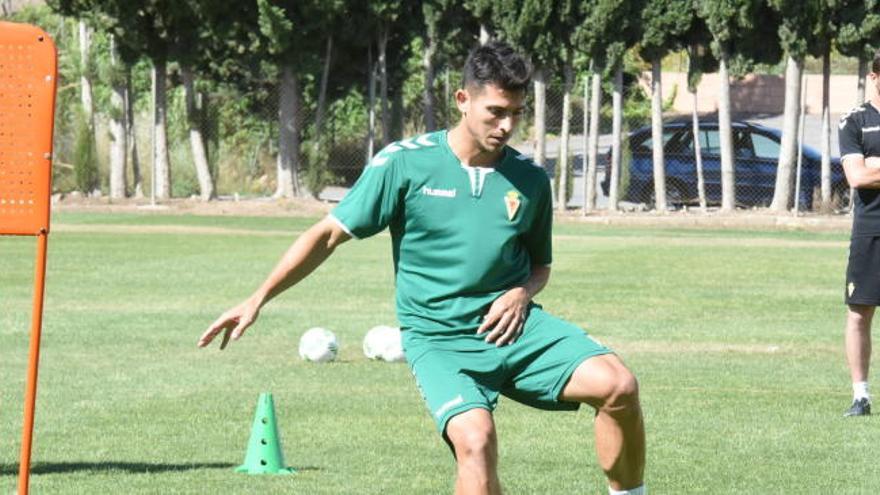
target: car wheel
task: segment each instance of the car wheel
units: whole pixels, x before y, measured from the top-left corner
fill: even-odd
[[[668,206],[679,207],[690,203],[694,199],[688,194],[687,189],[681,182],[674,180],[667,180],[666,187],[666,202]],[[647,189],[645,196],[649,198],[655,208],[656,208],[656,198],[653,183],[645,189]]]
[[[845,211],[849,210],[851,199],[851,190],[849,186],[844,180],[835,184],[832,188],[832,208],[836,211]]]

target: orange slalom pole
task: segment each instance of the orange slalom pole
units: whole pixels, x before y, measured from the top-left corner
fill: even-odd
[[[37,252],[35,264],[35,274],[33,300],[33,310],[27,379],[26,384],[24,406],[24,419],[22,431],[22,440],[19,475],[19,495],[27,495],[29,488],[30,463],[34,421],[40,344],[42,324],[48,233],[44,228],[37,237]]]

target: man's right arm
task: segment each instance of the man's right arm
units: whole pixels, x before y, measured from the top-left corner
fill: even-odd
[[[860,106],[855,108],[842,117],[838,126],[839,148],[844,172],[850,187],[855,188],[875,189],[880,188],[880,158],[872,157],[865,159],[862,128],[864,124],[864,108]]]
[[[256,319],[261,308],[274,297],[303,279],[319,266],[330,256],[337,246],[351,238],[337,222],[327,217],[311,227],[294,242],[260,287],[249,298],[220,316],[203,334],[198,343],[199,348],[207,346],[220,332],[224,333],[221,349],[225,348],[230,339],[237,340]]]
[[[849,185],[854,188],[871,189],[880,189],[880,157],[870,157],[866,158],[862,155],[856,154],[850,154],[843,157],[843,167]]]

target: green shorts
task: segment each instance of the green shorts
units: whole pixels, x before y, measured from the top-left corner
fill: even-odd
[[[445,435],[446,424],[453,416],[474,408],[482,408],[493,412],[499,393],[525,405],[548,410],[577,410],[580,404],[559,401],[559,396],[576,368],[587,358],[612,352],[578,327],[547,313],[534,305],[530,310],[521,336],[513,344],[500,347],[483,341],[485,334],[477,336],[473,329],[452,339],[432,339],[430,333],[411,328],[402,332],[405,355],[422,395],[440,433]]]

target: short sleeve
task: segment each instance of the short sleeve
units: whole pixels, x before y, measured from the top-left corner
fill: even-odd
[[[858,112],[853,111],[842,117],[838,126],[840,155],[842,160],[848,156],[863,156],[862,141],[862,131],[860,123],[857,118]]]
[[[523,240],[530,257],[531,265],[550,265],[552,261],[552,235],[553,207],[549,179],[541,173],[542,184],[538,189],[537,205],[531,226],[523,236]]]
[[[365,238],[381,232],[399,212],[405,187],[401,172],[400,154],[384,155],[380,152],[364,170],[358,180],[342,200],[329,214],[346,232],[356,238]]]

